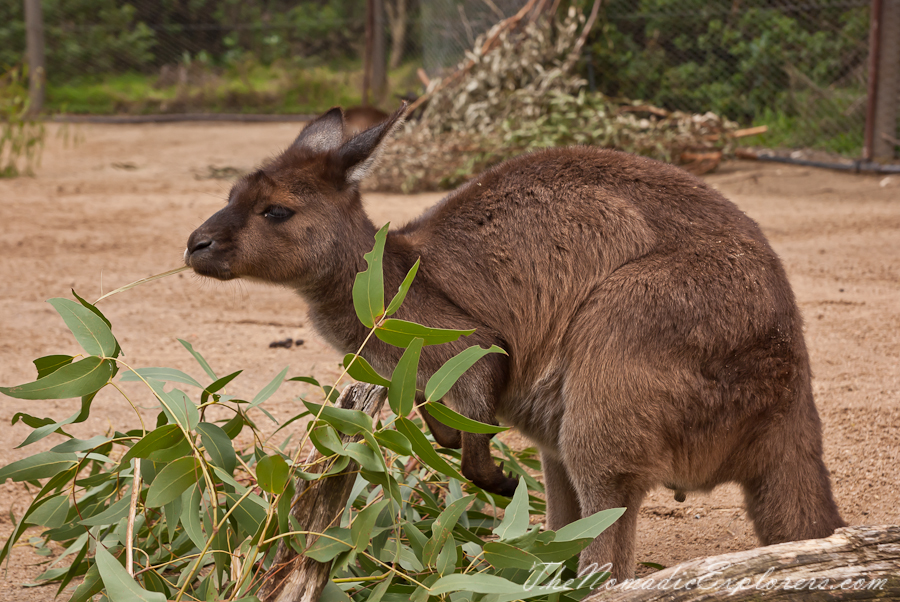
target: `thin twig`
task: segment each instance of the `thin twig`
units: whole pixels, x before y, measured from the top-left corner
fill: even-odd
[[[134,577],[133,557],[134,543],[134,526],[136,515],[136,507],[139,499],[141,483],[140,464],[140,459],[134,458],[132,491],[131,495],[126,535],[127,539],[126,548],[126,568],[129,574]]]
[[[594,0],[593,6],[590,14],[580,35],[567,59],[562,71],[565,72],[569,71],[569,67],[570,63],[574,63],[579,57],[583,46],[596,20],[602,0]]]

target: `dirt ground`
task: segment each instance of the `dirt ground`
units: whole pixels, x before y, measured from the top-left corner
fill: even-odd
[[[46,151],[36,177],[0,181],[0,382],[7,387],[34,379],[32,359],[51,353],[77,353],[77,346],[45,299],[69,295],[70,287],[91,301],[112,288],[179,266],[189,232],[222,205],[231,181],[209,177],[249,168],[293,140],[297,124],[170,124],[130,126],[69,126],[67,144],[58,126],[50,126]],[[849,524],[897,524],[900,499],[900,178],[856,175],[779,165],[733,161],[706,179],[758,221],[783,259],[806,320],[806,334],[815,376],[815,392],[824,427],[826,462],[831,471],[837,502]],[[202,378],[203,373],[175,338],[188,339],[221,375],[243,368],[232,393],[252,395],[288,364],[291,375],[312,374],[325,383],[337,376],[339,357],[308,327],[303,303],[287,290],[250,283],[215,283],[180,274],[113,297],[101,303],[132,366],[174,366]],[[721,487],[710,495],[691,495],[679,505],[668,490],[656,490],[644,501],[639,524],[638,560],[669,565],[692,558],[751,548],[757,545],[736,487]],[[56,444],[56,435],[26,449],[14,449],[31,430],[9,422],[16,410],[62,419],[75,411],[75,400],[24,403],[4,397],[0,402],[0,466]],[[19,588],[44,570],[27,544],[16,547],[8,572],[0,574],[0,600],[50,600],[56,588]],[[402,195],[365,194],[366,203],[374,222],[401,224],[438,200],[442,194]],[[137,419],[125,401],[108,390],[95,401],[93,419],[70,429],[77,437],[137,426]],[[20,517],[30,499],[23,485],[0,484],[0,538],[11,532],[10,510]],[[277,416],[293,416],[298,388],[291,382],[268,405]],[[304,340],[302,346],[269,349],[269,342],[289,338]]]

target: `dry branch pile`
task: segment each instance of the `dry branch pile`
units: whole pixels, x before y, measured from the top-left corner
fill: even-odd
[[[536,20],[521,19],[522,13],[503,22],[481,37],[457,70],[442,80],[432,80],[426,93],[427,103],[419,121],[408,124],[400,138],[384,156],[383,167],[369,184],[379,190],[408,192],[453,187],[484,168],[524,152],[550,146],[587,145],[615,148],[693,167],[700,172],[714,168],[724,152],[729,152],[737,124],[712,113],[697,115],[669,111],[643,103],[586,92],[586,83],[577,72],[576,63],[586,31],[584,16],[571,9],[563,20],[543,17]]]

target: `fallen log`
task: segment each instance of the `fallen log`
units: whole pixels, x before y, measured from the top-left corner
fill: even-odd
[[[721,161],[723,153],[718,150],[701,152],[691,151],[682,152],[679,158],[680,167],[696,175],[701,175],[712,171],[716,169]]]
[[[298,553],[283,539],[278,548],[274,562],[265,577],[257,596],[262,602],[317,602],[327,582],[331,563],[321,563]],[[336,475],[310,482],[300,481],[297,492],[292,501],[291,513],[305,531],[323,533],[344,510],[358,471],[358,465],[353,461],[345,469]],[[346,388],[335,403],[336,407],[358,410],[374,417],[378,415],[388,392],[384,387],[368,384],[357,383]],[[342,435],[343,442],[353,441],[361,437]],[[318,463],[312,472],[323,470],[322,463]],[[316,538],[308,537],[307,542],[311,546]]]
[[[785,601],[900,600],[900,526],[856,526],[839,529],[828,538],[779,544],[746,551],[692,560],[628,582],[601,585],[585,602],[693,602],[726,599],[731,602],[758,601]]]

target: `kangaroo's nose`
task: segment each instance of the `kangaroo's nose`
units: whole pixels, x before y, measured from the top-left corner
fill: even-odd
[[[208,247],[212,246],[213,243],[212,239],[202,239],[189,244],[188,248],[190,253],[193,253]]]

